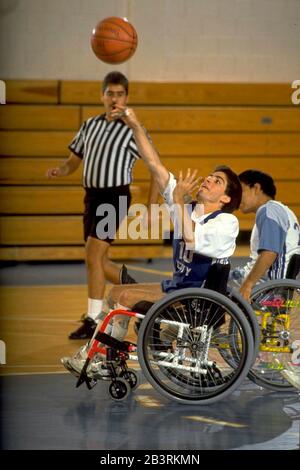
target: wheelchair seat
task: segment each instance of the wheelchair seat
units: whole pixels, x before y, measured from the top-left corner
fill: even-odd
[[[300,271],[300,254],[293,254],[289,262],[286,274],[286,278],[289,279],[296,279]]]
[[[227,294],[227,286],[230,270],[230,263],[225,264],[217,263],[213,263],[210,268],[205,282],[203,287],[219,293],[226,296]],[[211,315],[215,319],[214,324],[214,328],[215,330],[223,325],[225,321],[224,311],[220,310],[218,306],[215,305],[210,309]]]
[[[226,295],[227,291],[227,286],[230,270],[230,263],[227,264],[215,263],[210,267],[204,286],[205,288],[210,289],[219,293]]]

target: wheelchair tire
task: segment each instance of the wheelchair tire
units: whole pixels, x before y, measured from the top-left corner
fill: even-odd
[[[139,376],[135,370],[131,369],[127,369],[126,371],[121,371],[119,377],[126,380],[130,387],[132,391],[136,390],[140,384],[140,380]]]
[[[138,339],[138,357],[143,373],[152,386],[160,393],[168,399],[184,404],[207,405],[223,399],[235,390],[241,383],[247,375],[252,364],[254,352],[254,344],[252,331],[249,323],[237,305],[226,297],[212,290],[196,288],[187,288],[169,294],[154,304],[146,315],[141,326]],[[220,347],[227,347],[231,340],[229,336],[229,326],[231,322],[236,323],[239,341],[239,354],[232,367],[220,353]],[[161,337],[169,335],[167,343],[168,347],[165,353],[162,347],[158,347],[157,336],[158,330]]]
[[[228,296],[240,309],[243,313],[247,319],[250,325],[252,332],[254,340],[254,346],[253,365],[255,362],[259,352],[260,342],[260,330],[259,325],[254,312],[250,304],[243,298],[239,292],[234,289],[230,289],[228,292]],[[229,350],[223,351],[223,357],[228,363],[233,365],[237,361],[239,360],[239,345],[237,340],[235,340],[236,327],[234,322],[231,322],[229,329],[232,339]],[[250,380],[253,379],[249,376]]]
[[[261,330],[260,351],[257,358],[250,371],[248,377],[259,386],[275,391],[295,391],[295,389],[283,376],[281,372],[285,367],[287,363],[292,361],[293,348],[293,344],[296,340],[300,340],[300,282],[286,279],[280,279],[259,284],[253,291],[251,296],[252,306],[257,313],[257,318]],[[261,327],[264,315],[267,320],[266,328]],[[264,351],[263,348],[267,348],[269,344],[273,347],[273,351]],[[288,350],[290,352],[281,352],[280,348]]]
[[[252,332],[254,340],[254,351],[253,362],[255,361],[259,351],[260,341],[260,330],[258,322],[255,314],[250,304],[243,298],[239,292],[234,289],[230,289],[228,293],[228,297],[239,307],[246,317],[250,325]]]
[[[113,381],[109,384],[108,391],[111,398],[116,401],[120,401],[125,400],[128,396],[130,392],[130,387],[126,380],[122,378],[118,378],[114,381]]]

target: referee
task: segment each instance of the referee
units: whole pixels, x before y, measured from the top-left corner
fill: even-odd
[[[69,335],[69,339],[84,339],[91,338],[101,316],[106,279],[115,284],[127,284],[137,282],[128,275],[125,265],[120,268],[108,259],[108,250],[121,221],[127,214],[120,214],[119,205],[119,197],[123,195],[123,200],[127,201],[127,213],[131,200],[131,195],[129,186],[132,180],[132,170],[136,160],[140,158],[132,131],[121,119],[121,115],[111,117],[111,113],[116,106],[126,106],[128,98],[128,79],[117,70],[106,75],[102,84],[102,100],[106,113],[86,120],[69,146],[71,153],[68,159],[59,167],[47,169],[47,178],[64,177],[74,172],[83,160],[83,184],[85,191],[83,220],[88,284],[88,301],[87,314],[83,318],[81,326]],[[100,236],[96,232],[97,225],[103,217],[96,215],[97,207],[102,204],[110,204],[114,206],[116,213],[116,220],[112,222],[114,227],[114,234],[109,229],[109,235]],[[156,202],[157,196],[156,186],[151,181],[151,188],[148,204]]]

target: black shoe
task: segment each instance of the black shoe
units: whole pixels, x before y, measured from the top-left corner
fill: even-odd
[[[69,339],[77,340],[78,339],[88,339],[92,338],[93,335],[97,324],[93,319],[89,317],[85,317],[82,321],[83,324],[76,330],[69,335]]]
[[[125,265],[123,265],[120,271],[120,284],[136,284],[137,282],[136,280],[131,277],[128,273],[127,268]]]

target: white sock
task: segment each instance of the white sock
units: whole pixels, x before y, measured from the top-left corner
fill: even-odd
[[[87,316],[91,318],[95,321],[97,320],[97,317],[99,317],[101,313],[103,304],[103,300],[95,299],[88,298],[88,309]]]

